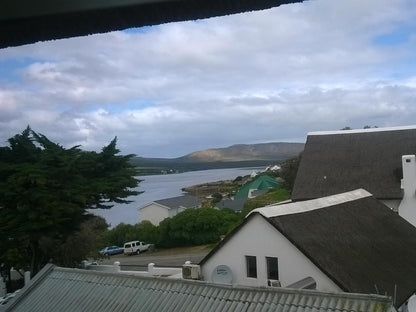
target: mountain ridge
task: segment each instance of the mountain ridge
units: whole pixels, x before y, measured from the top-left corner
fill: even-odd
[[[261,160],[273,160],[291,157],[300,153],[304,147],[304,143],[274,142],[269,143],[245,144],[236,144],[223,148],[212,148],[194,152],[178,158],[179,159],[194,162],[205,162],[228,161],[238,161]]]
[[[296,156],[304,150],[304,143],[271,142],[273,143],[243,144],[237,144],[223,148],[214,148],[198,151],[176,158],[156,158],[134,157],[131,160],[133,164],[139,168],[140,174],[144,175],[151,174],[170,173],[199,170],[229,168],[248,167],[258,167],[278,164],[289,158]]]

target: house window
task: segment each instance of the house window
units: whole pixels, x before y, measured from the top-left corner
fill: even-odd
[[[246,256],[246,263],[247,273],[247,277],[256,278],[257,278],[257,269],[256,256]]]
[[[267,273],[267,277],[268,279],[279,280],[278,265],[278,258],[276,257],[266,257]]]

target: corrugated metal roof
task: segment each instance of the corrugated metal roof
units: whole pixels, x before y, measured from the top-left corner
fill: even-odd
[[[210,312],[223,311],[255,311],[314,312],[320,311],[381,312],[393,310],[390,298],[384,296],[343,293],[326,293],[315,291],[278,288],[253,288],[211,284],[207,282],[146,277],[112,273],[63,268],[49,265],[42,270],[31,284],[6,306],[0,307],[0,311],[48,311],[53,312],[80,311],[99,312],[112,311],[139,311],[146,312],[155,311],[159,312],[168,311]]]

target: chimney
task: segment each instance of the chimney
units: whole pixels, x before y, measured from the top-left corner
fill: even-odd
[[[401,187],[404,191],[404,195],[405,197],[410,195],[413,196],[415,195],[416,187],[416,168],[415,155],[403,155],[402,158],[403,178],[401,181]]]
[[[401,187],[404,191],[404,195],[402,200],[399,206],[398,211],[399,215],[416,227],[416,159],[415,155],[403,155],[402,158],[403,178],[401,181]]]

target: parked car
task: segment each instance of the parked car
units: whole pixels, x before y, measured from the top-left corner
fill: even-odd
[[[109,246],[111,247],[106,247],[99,251],[100,254],[105,256],[119,254],[123,253],[124,249],[123,247],[115,246]]]
[[[139,254],[142,252],[155,249],[153,244],[148,244],[144,242],[138,241],[132,241],[130,242],[126,242],[124,245],[124,254],[129,255],[135,254]]]

